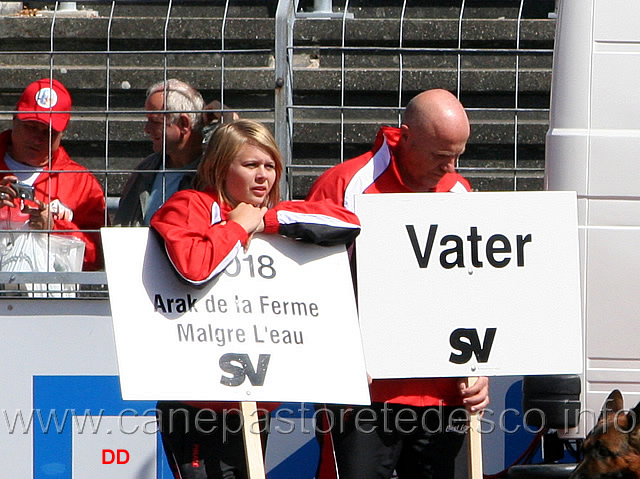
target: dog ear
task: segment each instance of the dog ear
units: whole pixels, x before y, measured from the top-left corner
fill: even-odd
[[[603,406],[599,417],[598,422],[602,421],[610,414],[615,414],[623,409],[623,400],[622,395],[617,388],[610,393]]]
[[[628,419],[629,423],[633,429],[630,434],[629,439],[630,445],[636,449],[636,450],[640,450],[640,401],[634,408],[629,411],[628,415]]]

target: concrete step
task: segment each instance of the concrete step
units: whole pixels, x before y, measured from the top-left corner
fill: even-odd
[[[109,1],[92,1],[87,3],[79,2],[78,8],[96,11],[100,16],[128,17],[167,17],[167,2],[154,1],[136,2],[117,2],[113,10]],[[463,14],[464,18],[517,18],[520,3],[511,0],[468,0]],[[411,18],[458,18],[460,14],[460,0],[433,0],[426,2],[419,0],[406,1],[405,16]],[[212,0],[205,2],[194,0],[174,0],[172,3],[171,16],[207,18],[222,17],[227,6],[226,0]],[[402,2],[379,0],[350,0],[348,11],[358,18],[371,18],[400,17],[402,10]],[[227,17],[274,17],[277,5],[277,0],[254,1],[250,0],[233,0],[228,2]],[[525,0],[522,14],[524,18],[545,18],[554,9],[554,0]],[[53,10],[52,1],[30,1],[26,2],[30,8]],[[313,0],[300,0],[299,11],[309,12],[313,10]],[[333,12],[344,12],[345,1],[333,0]]]
[[[78,2],[77,9],[93,10],[103,17],[148,17],[167,18],[169,1],[147,1],[143,2],[135,1],[118,1],[112,11],[111,1],[100,1]],[[173,0],[171,3],[172,7],[169,13],[172,17],[193,18],[221,18],[224,14],[227,4],[226,0],[209,0],[205,1],[197,0],[186,1],[182,0]],[[277,4],[276,0],[257,1],[253,0],[231,0],[227,10],[227,17],[273,17]],[[52,1],[30,1],[25,2],[31,8],[42,10],[52,10],[56,7]]]
[[[326,20],[298,18],[294,26],[294,166],[290,172],[293,197],[302,198],[317,175],[334,163],[367,151],[381,124],[397,124],[397,108],[418,92],[432,86],[457,91],[459,61],[461,99],[469,110],[473,134],[459,166],[477,190],[541,189],[551,67],[555,22],[546,18],[554,0],[525,0],[521,22],[517,22],[520,2],[513,0],[466,0],[459,40],[460,0],[407,0],[402,23],[402,2],[386,0],[356,0],[348,2],[353,18]],[[63,141],[73,158],[97,172],[111,197],[119,195],[129,170],[152,151],[143,131],[145,88],[165,77],[177,77],[196,86],[208,102],[224,94],[224,102],[248,117],[263,120],[273,128],[275,1],[231,0],[223,33],[224,0],[205,2],[175,0],[167,23],[167,2],[117,2],[111,20],[111,2],[92,2],[85,5],[100,12],[98,18],[57,18],[53,30],[54,55],[50,55],[52,17],[0,16],[0,131],[10,127],[11,112],[24,86],[37,78],[49,76],[50,69],[72,92],[75,113]],[[513,108],[534,110],[519,112],[516,144]],[[334,11],[342,11],[346,2],[334,0]],[[307,9],[314,2],[302,0],[300,9]],[[29,2],[29,6],[44,6],[44,2]],[[340,105],[348,106],[341,115]]]
[[[515,92],[516,76],[514,71],[505,69],[462,70],[461,75],[461,88],[468,92]],[[399,84],[399,74],[397,69],[350,69],[344,73],[344,87],[350,92],[367,91],[397,91]],[[402,88],[406,95],[426,89],[438,87],[455,91],[459,73],[454,69],[441,68],[437,69],[426,69],[408,68],[403,70],[402,81]],[[297,70],[294,77],[294,88],[300,92],[312,92],[320,94],[325,91],[339,90],[343,79],[343,73],[338,69]],[[518,77],[518,92],[548,92],[551,80],[550,71],[541,69],[520,69]],[[374,97],[371,102],[375,104]]]
[[[411,18],[458,18],[460,14],[461,1],[457,0],[431,0],[427,2],[420,0],[410,0],[406,2],[405,16]],[[471,0],[466,2],[466,6],[463,13],[463,18],[517,18],[520,2],[512,0]],[[383,18],[387,17],[400,18],[402,11],[402,2],[381,0],[350,0],[348,11],[358,18]],[[522,15],[525,18],[547,18],[549,12],[554,11],[554,0],[524,0]],[[299,5],[302,11],[313,11],[313,0],[300,0]],[[344,12],[345,1],[333,1],[333,8],[334,12]]]
[[[116,51],[163,49],[166,29],[167,49],[193,48],[198,49],[220,49],[223,36],[226,48],[234,48],[240,45],[253,48],[272,47],[274,35],[274,20],[270,18],[230,18],[225,22],[223,35],[223,19],[216,18],[171,17],[168,23],[162,17],[124,17],[111,20],[107,17],[91,18],[60,18],[56,20],[52,30],[53,18],[4,16],[0,18],[0,48],[5,51],[51,51],[50,33],[53,29],[55,49],[59,51],[111,50]]]
[[[555,25],[555,21],[551,20],[531,19],[518,22],[517,19],[479,19],[463,20],[460,33],[458,19],[408,19],[401,23],[398,18],[388,19],[355,18],[344,21],[323,21],[304,19],[296,20],[294,40],[297,45],[313,44],[332,45],[341,45],[344,40],[346,46],[371,45],[371,39],[375,38],[377,46],[398,46],[400,41],[400,30],[402,25],[402,45],[406,47],[418,46],[425,47],[433,46],[454,48],[458,46],[459,38],[462,42],[462,47],[470,47],[482,42],[482,48],[515,48],[520,41],[520,48],[547,48],[553,44]]]
[[[460,54],[440,49],[405,49],[391,48],[385,51],[375,48],[365,49],[361,47],[355,47],[341,51],[337,49],[322,47],[297,47],[294,56],[293,67],[299,69],[341,68],[343,64],[346,69],[359,68],[379,69],[390,68],[398,69],[401,59],[403,68],[419,68],[423,69],[446,68],[457,69],[459,55],[461,69],[493,69],[498,68],[516,70],[516,61],[518,68],[534,68],[550,70],[552,66],[552,57],[551,50],[543,52],[520,53],[516,59],[515,54],[508,55],[503,52],[496,52],[491,50],[467,52]]]
[[[274,62],[274,56],[271,48],[262,48],[238,52],[231,50],[223,55],[219,49],[197,51],[191,50],[183,50],[173,53],[166,53],[162,50],[130,51],[105,53],[101,51],[65,52],[56,53],[53,59],[53,64],[56,69],[77,67],[98,68],[105,69],[108,62],[111,69],[152,68],[162,68],[166,65],[170,68],[207,69],[219,69],[223,63],[225,67],[235,67],[239,68],[272,66]],[[4,52],[0,51],[0,67],[42,67],[51,63],[51,55],[47,53],[34,52],[26,57],[23,53]]]
[[[87,96],[97,95],[106,96],[107,78],[104,67],[88,68],[80,67],[54,68],[54,76],[65,84],[70,91],[74,100],[74,105],[78,110],[94,108],[95,100],[86,100]],[[110,70],[109,79],[110,94],[130,95],[144,93],[150,85],[165,78],[162,67],[148,68],[115,68]],[[268,91],[272,94],[275,87],[273,68],[224,68],[224,86],[226,91],[264,92]],[[22,85],[26,85],[35,79],[49,77],[49,69],[41,67],[23,68],[19,70],[11,67],[0,67],[0,84],[16,86],[10,89],[3,89],[4,94],[0,97],[0,103],[3,108],[14,106],[21,92]],[[220,91],[223,78],[220,70],[212,69],[198,69],[186,68],[171,68],[167,70],[167,78],[176,77],[197,86],[202,93],[212,90]],[[145,104],[143,95],[141,105]],[[105,103],[104,97],[102,103],[102,109]]]
[[[379,119],[349,119],[341,123],[339,118],[332,120],[300,119],[294,125],[294,142],[308,146],[316,145],[324,151],[325,146],[339,148],[340,138],[347,145],[352,145],[369,146],[381,124],[394,125],[394,121],[386,121]],[[151,144],[143,132],[144,120],[144,112],[141,108],[140,114],[126,117],[111,116],[107,120],[103,115],[90,117],[85,114],[74,114],[64,136],[66,145],[72,142],[97,143],[104,142],[108,132],[110,140],[136,147],[136,143]],[[505,118],[500,120],[474,119],[471,111],[472,129],[470,144],[485,145],[514,144],[514,119]],[[533,145],[540,144],[546,133],[547,125],[545,120],[529,119],[518,119],[518,142],[523,145]],[[267,124],[273,124],[266,114],[262,116],[248,113],[246,117],[258,119]],[[0,120],[0,131],[10,128],[11,123],[9,118]],[[295,157],[294,163],[305,164],[304,156]],[[326,157],[335,161],[340,157],[329,153]],[[308,163],[316,160],[311,158]]]
[[[343,80],[347,98],[363,92],[373,105],[379,105],[379,99],[371,92],[392,95],[399,90],[400,78],[398,69],[350,69],[344,72],[336,68],[326,69],[296,69],[294,77],[294,89],[301,95],[326,97],[327,92],[340,92]],[[549,70],[521,68],[517,77],[513,69],[491,69],[462,70],[460,75],[461,87],[466,93],[494,95],[514,94],[517,86],[519,93],[548,95],[551,78]],[[275,85],[273,68],[225,68],[223,77],[220,69],[195,69],[185,68],[167,69],[167,77],[177,77],[199,87],[202,92],[220,90],[223,80],[225,91],[244,91],[273,92]],[[104,69],[99,67],[91,68],[75,66],[54,70],[54,75],[68,87],[74,99],[75,108],[80,111],[94,108],[95,102],[84,104],[80,93],[106,95],[107,80]],[[112,68],[109,74],[110,95],[137,96],[151,84],[163,79],[163,68]],[[425,69],[407,68],[402,71],[402,89],[406,98],[424,89],[437,87],[455,91],[458,80],[458,71],[451,68]],[[49,69],[35,67],[18,70],[11,67],[0,67],[0,83],[7,85],[26,85],[35,79],[49,76]],[[7,111],[14,106],[21,91],[17,88],[5,89],[0,98],[0,108]],[[273,101],[269,99],[268,104],[254,105],[262,108],[272,106]],[[334,105],[340,106],[339,100]]]
[[[230,16],[224,22],[222,16],[202,17],[176,14],[173,10],[167,22],[166,15],[154,16],[143,15],[87,18],[61,18],[45,17],[0,16],[0,48],[5,51],[17,47],[34,50],[40,42],[45,52],[50,50],[49,36],[52,30],[57,50],[105,50],[107,37],[111,41],[110,50],[124,49],[133,42],[163,47],[165,30],[169,49],[204,42],[200,47],[218,48],[222,38],[232,46],[239,42],[250,42],[252,49],[261,44],[272,45],[274,30],[274,19],[270,17]],[[502,15],[492,18],[463,18],[460,32],[459,19],[438,17],[416,18],[406,15],[402,21],[399,15],[370,18],[359,16],[342,20],[323,20],[300,18],[296,21],[294,35],[297,44],[342,45],[343,37],[346,45],[370,44],[372,39],[379,45],[399,45],[401,30],[403,46],[411,47],[414,43],[426,48],[431,44],[439,46],[451,44],[455,47],[461,39],[463,47],[483,42],[485,48],[495,45],[512,48],[519,42],[521,48],[553,44],[555,20],[506,18]]]

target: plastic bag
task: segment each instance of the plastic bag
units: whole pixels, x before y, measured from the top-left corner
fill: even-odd
[[[39,232],[33,232],[16,230],[0,232],[0,271],[5,272],[68,272],[81,271],[82,267],[85,249],[85,243],[81,240],[72,236],[65,236]],[[34,294],[29,296],[40,297],[53,296],[46,292],[57,291],[76,291],[76,285],[70,284],[40,284],[32,283],[15,285],[16,289],[31,291],[43,291],[45,294]],[[60,295],[56,294],[55,297],[65,297],[74,296],[69,294]],[[8,285],[4,285],[6,290]]]

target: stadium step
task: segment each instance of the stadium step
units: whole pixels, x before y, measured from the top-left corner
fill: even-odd
[[[293,167],[290,171],[294,197],[303,197],[314,178],[328,166],[368,149],[380,124],[397,124],[397,108],[421,90],[436,87],[459,91],[472,121],[472,136],[460,166],[478,190],[514,189],[517,177],[519,189],[541,189],[555,22],[547,17],[555,2],[544,0],[526,0],[521,11],[517,0],[467,0],[460,24],[460,0],[406,1],[372,0],[349,1],[348,15],[327,20],[305,17],[297,18],[293,32],[292,67],[294,79]],[[208,102],[219,98],[245,116],[273,123],[274,93],[276,88],[274,50],[276,1],[176,1],[168,15],[166,2],[117,4],[92,2],[83,6],[99,13],[94,19],[45,16],[0,15],[0,129],[10,128],[11,113],[24,85],[53,72],[72,92],[75,113],[63,143],[74,158],[108,180],[108,196],[118,196],[127,172],[150,152],[150,143],[143,134],[145,88],[165,77],[177,77],[196,86]],[[29,8],[42,9],[52,2],[25,2]],[[313,1],[300,1],[300,11],[310,10]],[[334,1],[334,12],[341,13],[344,2]]]

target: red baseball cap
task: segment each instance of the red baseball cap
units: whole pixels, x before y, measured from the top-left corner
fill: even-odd
[[[72,106],[71,96],[63,84],[54,79],[45,78],[31,83],[23,92],[17,104],[16,110],[23,113],[17,113],[17,118],[22,121],[38,121],[51,126],[56,131],[61,132],[65,129],[70,119],[70,113]]]

